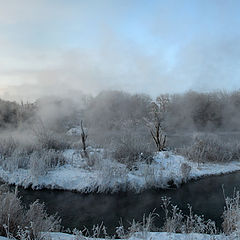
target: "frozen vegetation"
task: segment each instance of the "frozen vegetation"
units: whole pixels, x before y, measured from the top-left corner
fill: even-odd
[[[42,152],[36,152],[32,153],[29,159],[30,163],[30,169],[18,168],[13,169],[18,164],[14,160],[14,166],[0,167],[0,176],[5,182],[25,187],[31,187],[34,189],[48,188],[55,189],[75,190],[81,192],[115,192],[121,190],[132,190],[138,192],[151,187],[160,188],[165,188],[179,186],[183,183],[191,179],[196,179],[203,176],[214,175],[232,172],[240,169],[240,162],[232,162],[227,164],[211,163],[199,163],[190,161],[181,156],[168,151],[164,152],[156,153],[150,163],[140,161],[136,162],[132,168],[128,168],[126,164],[117,162],[116,160],[105,158],[103,149],[88,149],[88,158],[82,157],[82,151],[71,150],[66,150],[61,153],[52,151]]]
[[[61,99],[51,98],[41,99],[33,103],[20,104],[11,102],[0,101],[0,178],[5,182],[35,189],[45,188],[75,190],[81,192],[115,192],[121,190],[141,191],[148,188],[162,188],[177,187],[189,180],[211,175],[222,174],[240,170],[240,145],[238,139],[238,135],[229,133],[240,130],[238,119],[238,103],[240,99],[239,91],[227,94],[218,92],[206,94],[191,92],[181,95],[159,95],[155,101],[145,95],[132,95],[124,92],[112,91],[101,93],[95,97],[80,95],[78,99]],[[227,118],[225,114],[231,114],[232,118]]]
[[[95,97],[80,95],[78,99],[61,99],[51,98],[41,99],[33,103],[21,104],[0,100],[0,177],[4,182],[28,188],[39,189],[43,188],[75,190],[81,192],[99,192],[134,191],[139,192],[148,188],[166,188],[179,187],[187,181],[210,175],[222,174],[240,170],[240,148],[238,131],[240,131],[239,114],[240,92],[226,93],[201,93],[191,92],[181,95],[160,95],[154,100],[148,96],[139,94],[133,95],[123,92],[112,91],[101,93]],[[130,229],[124,229],[122,225],[116,229],[116,237],[124,239],[169,239],[239,239],[239,192],[231,199],[226,198],[226,208],[223,214],[223,233],[219,232],[212,221],[206,220],[190,212],[187,217],[175,206],[171,206],[167,199],[163,200],[165,207],[166,217],[164,226],[160,229],[155,229],[152,224],[152,215],[143,219],[142,223],[133,222]],[[23,239],[43,239],[47,237],[54,239],[88,239],[84,236],[96,239],[102,236],[108,237],[103,225],[93,227],[93,232],[89,235],[77,230],[70,234],[64,233],[48,233],[60,230],[60,220],[55,216],[48,216],[43,206],[37,202],[33,203],[28,210],[22,207],[20,199],[13,193],[1,193],[0,219],[1,235]]]

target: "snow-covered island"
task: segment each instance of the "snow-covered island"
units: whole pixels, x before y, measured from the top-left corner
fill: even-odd
[[[0,166],[0,177],[5,183],[13,184],[27,188],[39,189],[46,188],[53,189],[72,190],[80,192],[115,192],[121,190],[123,191],[130,190],[138,192],[148,188],[167,188],[175,186],[180,186],[181,184],[193,179],[197,179],[205,176],[218,175],[229,173],[240,170],[240,162],[234,161],[226,164],[214,163],[198,163],[190,161],[184,157],[169,151],[161,152],[155,154],[151,163],[137,162],[133,169],[128,169],[126,165],[110,159],[104,158],[104,154],[102,149],[89,149],[90,159],[94,159],[94,164],[91,168],[88,163],[89,159],[82,157],[82,152],[71,149],[63,151],[63,155],[65,160],[65,164],[61,166],[56,166],[43,175],[36,176],[31,169],[23,169],[19,168],[11,171],[5,170]]]

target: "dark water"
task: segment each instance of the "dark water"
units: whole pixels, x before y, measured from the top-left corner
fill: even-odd
[[[57,212],[61,216],[63,227],[72,229],[75,228],[81,229],[85,226],[90,229],[93,225],[103,222],[108,229],[109,233],[113,233],[121,218],[124,224],[133,219],[141,220],[143,215],[150,213],[154,208],[161,218],[157,218],[155,223],[158,227],[162,225],[164,213],[161,208],[161,197],[166,196],[171,197],[172,203],[178,205],[187,214],[187,204],[192,205],[194,212],[201,215],[203,214],[206,219],[211,219],[216,221],[218,227],[220,227],[222,222],[221,216],[224,208],[224,200],[222,186],[224,184],[225,194],[232,196],[234,186],[238,189],[240,178],[240,172],[236,173],[223,176],[211,177],[187,183],[178,189],[164,190],[149,190],[140,194],[136,194],[131,192],[114,194],[110,195],[104,194],[83,194],[65,191],[58,191],[44,190],[38,191],[19,189],[19,193],[22,198],[23,203],[27,205],[37,199],[41,202],[45,202],[46,207],[49,214],[53,214]]]

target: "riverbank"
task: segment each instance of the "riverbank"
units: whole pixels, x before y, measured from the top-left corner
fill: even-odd
[[[137,233],[125,240],[214,240],[235,240],[239,239],[240,236],[235,235],[235,234],[230,236],[218,235],[198,234],[199,233],[181,234],[177,233],[157,232],[149,232],[145,233]],[[76,238],[76,236],[68,234],[60,233],[51,233],[50,235],[52,239],[53,240],[94,240],[92,239],[97,240],[96,238]]]
[[[19,169],[10,172],[0,167],[0,178],[6,183],[20,186],[25,188],[40,189],[56,189],[76,191],[83,193],[96,192],[101,192],[134,191],[139,192],[149,188],[156,188],[165,189],[171,187],[177,187],[186,182],[195,179],[201,178],[207,176],[218,175],[230,173],[240,170],[240,162],[232,162],[225,164],[203,163],[199,164],[195,162],[192,162],[182,156],[169,152],[161,152],[154,155],[152,163],[148,164],[143,162],[138,162],[132,170],[128,169],[126,165],[110,159],[104,159],[100,150],[98,154],[98,160],[93,167],[87,166],[86,159],[82,158],[75,150],[70,149],[63,152],[66,162],[63,166],[56,167],[48,172],[46,175],[38,176],[34,176],[30,169]]]
[[[125,240],[214,240],[236,240],[240,237],[236,234],[230,236],[220,235],[216,235],[200,234],[196,233],[184,234],[171,233],[161,232],[149,232],[145,233],[137,233]],[[100,238],[92,238],[82,237],[74,235],[63,233],[50,233],[45,235],[52,240],[104,240],[106,239]],[[5,237],[0,237],[0,240],[5,240],[10,239]]]

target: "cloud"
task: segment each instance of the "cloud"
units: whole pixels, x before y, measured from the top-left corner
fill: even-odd
[[[143,50],[136,46],[135,47],[129,42],[122,42],[113,38],[108,38],[97,51],[89,51],[81,49],[75,49],[65,52],[55,60],[49,56],[57,64],[41,69],[35,69],[9,72],[4,75],[0,71],[0,80],[7,76],[9,83],[16,78],[20,79],[24,79],[21,84],[9,86],[2,95],[21,100],[34,99],[48,95],[52,95],[69,96],[72,92],[80,91],[85,93],[96,94],[101,90],[112,89],[125,90],[131,92],[143,92],[155,96],[158,94],[168,92],[173,93],[186,91],[190,89],[200,91],[219,90],[233,90],[240,87],[239,77],[240,75],[240,50],[238,37],[231,38],[227,37],[219,39],[200,39],[192,41],[176,53],[176,62],[169,70],[167,61],[162,51],[160,50],[151,55],[146,54]]]

